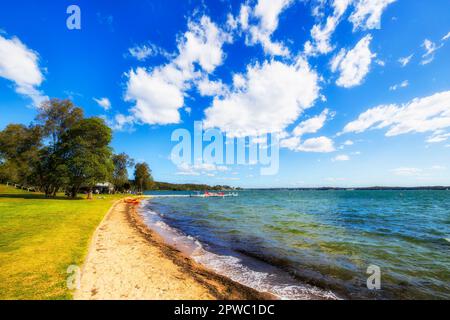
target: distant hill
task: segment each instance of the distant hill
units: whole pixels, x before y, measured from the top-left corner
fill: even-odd
[[[164,182],[154,182],[152,187],[149,191],[155,190],[159,190],[182,191],[201,191],[210,190],[219,191],[226,190],[224,191],[231,190],[236,190],[240,188],[236,188],[225,185],[218,185],[212,186],[204,184],[176,184]]]
[[[327,191],[328,190],[384,190],[450,190],[450,186],[430,186],[408,187],[392,187],[376,186],[371,187],[360,187],[352,188],[328,187],[306,188],[259,188],[254,190],[302,190],[300,191],[316,190],[320,191],[321,190]]]

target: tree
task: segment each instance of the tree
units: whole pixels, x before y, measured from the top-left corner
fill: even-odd
[[[36,162],[34,168],[34,180],[36,185],[45,193],[46,197],[54,197],[60,188],[68,184],[68,180],[66,174],[67,170],[65,165],[62,159],[54,152],[52,147],[47,146],[39,150],[39,161]]]
[[[75,106],[71,100],[52,99],[43,103],[37,116],[36,119],[42,126],[44,135],[52,140],[50,144],[55,149],[58,145],[62,136],[76,124],[84,118],[83,111],[81,108]]]
[[[37,123],[39,124],[45,138],[48,138],[49,142],[48,145],[41,149],[39,153],[39,161],[36,163],[34,173],[35,171],[36,184],[45,192],[46,196],[55,196],[57,191],[68,184],[67,167],[62,155],[62,137],[83,119],[83,112],[81,108],[77,107],[69,100],[52,99],[43,103],[36,118]]]
[[[27,127],[20,124],[10,124],[2,131],[0,131],[0,179],[4,181],[9,181],[24,185],[30,185],[33,181],[33,166],[38,160],[38,152],[41,145],[41,141],[42,133],[40,128],[36,126],[31,126]]]
[[[114,168],[112,160],[112,152],[109,144],[112,138],[112,134],[111,130],[102,119],[93,117],[79,121],[62,135],[58,155],[63,161],[64,165],[63,169],[68,182],[68,191],[71,197],[75,198],[81,186],[87,187],[91,190],[97,182],[104,182],[111,179]]]
[[[143,162],[144,163],[137,163],[135,166],[135,170],[134,174],[135,180],[135,184],[138,192],[142,192],[150,188],[153,182],[153,177],[152,179],[151,171],[147,163]]]
[[[121,154],[113,155],[112,159],[114,166],[114,170],[113,174],[112,181],[116,190],[121,191],[127,190],[129,185],[128,174],[128,167],[132,167],[134,164],[134,160],[124,153],[119,153]]]

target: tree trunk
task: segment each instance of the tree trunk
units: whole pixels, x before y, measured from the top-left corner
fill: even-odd
[[[89,189],[87,197],[87,200],[92,200],[93,198],[93,193],[92,189]]]
[[[71,189],[71,198],[74,199],[76,198],[77,193],[77,189],[74,185]]]

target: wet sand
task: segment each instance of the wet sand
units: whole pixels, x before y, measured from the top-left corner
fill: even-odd
[[[175,299],[186,300],[241,299],[274,299],[272,295],[256,291],[206,269],[174,248],[165,244],[161,238],[147,227],[138,213],[135,205],[122,201],[115,203],[95,232],[82,272],[79,289],[74,293],[74,299],[89,300],[94,299],[98,300],[107,299],[169,300]]]

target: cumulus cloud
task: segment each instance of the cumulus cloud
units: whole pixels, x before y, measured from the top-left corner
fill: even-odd
[[[220,80],[216,81],[212,81],[207,77],[203,77],[205,78],[200,79],[196,84],[200,94],[203,96],[218,96],[223,95],[226,91],[227,89],[225,85]]]
[[[11,81],[15,84],[15,89],[17,93],[29,97],[33,102],[34,106],[39,107],[43,101],[48,100],[48,98],[37,88],[42,84],[44,77],[39,67],[39,58],[38,53],[30,49],[16,37],[8,39],[0,35],[0,76]]]
[[[320,115],[311,118],[302,122],[293,130],[293,134],[296,136],[301,136],[307,133],[315,133],[323,127],[326,121],[329,114],[330,113],[328,109],[325,109]]]
[[[336,83],[339,86],[347,88],[353,87],[361,84],[366,75],[368,74],[372,60],[376,55],[371,52],[369,46],[372,39],[371,35],[367,35],[357,43],[355,47],[347,52],[344,48],[331,60],[331,69],[334,73],[339,71],[340,75]]]
[[[194,82],[205,77],[223,63],[224,55],[222,48],[224,43],[231,41],[230,36],[211,21],[209,17],[203,15],[199,21],[189,21],[188,29],[178,41],[178,55],[165,65],[148,70],[144,68],[138,68],[127,73],[128,79],[125,100],[134,103],[131,112],[139,122],[150,124],[172,124],[180,122],[179,109],[183,107],[185,91],[189,89]]]
[[[323,136],[320,137],[307,139],[296,148],[296,151],[313,152],[323,153],[327,153],[335,151],[334,144],[333,142],[330,138]]]
[[[298,152],[302,151],[305,152],[331,152],[335,150],[333,141],[326,137],[313,138],[303,141],[303,135],[317,133],[324,125],[326,121],[334,117],[334,113],[330,112],[328,109],[324,109],[321,114],[308,119],[301,122],[293,129],[291,133],[284,132],[279,136],[280,140],[280,147],[289,149]]]
[[[387,7],[389,5],[395,2],[397,0],[356,0],[354,12],[351,15],[349,19],[353,24],[354,30],[361,29],[361,30],[374,29],[380,29],[381,25],[381,17],[383,12]]]
[[[305,109],[311,107],[319,95],[318,75],[311,69],[306,61],[300,58],[295,64],[287,64],[274,60],[247,66],[247,73],[239,76],[239,86],[234,86],[222,97],[215,97],[210,107],[205,110],[205,117],[204,124],[206,128],[216,127],[232,136],[257,136],[267,133],[280,133],[289,125],[294,122]]]
[[[444,129],[450,127],[450,91],[445,91],[427,97],[414,99],[406,104],[398,105],[394,104],[386,105],[381,105],[370,109],[359,115],[358,119],[347,124],[343,129],[343,133],[347,133],[351,132],[360,133],[370,129],[387,129],[386,136],[394,136],[409,133],[416,133],[433,132],[438,134]]]
[[[131,110],[135,117],[140,121],[147,124],[165,124],[178,123],[180,120],[179,109],[184,105],[184,99],[182,89],[167,78],[163,70],[158,69],[150,73],[143,68],[139,68],[135,71],[130,71],[128,75],[128,82],[125,100],[135,102],[134,106]]]
[[[305,44],[304,50],[307,55],[325,54],[330,52],[334,49],[330,42],[331,37],[339,23],[343,15],[353,0],[334,0],[332,5],[333,7],[333,14],[329,16],[324,24],[315,24],[311,30],[312,41],[307,41]],[[317,11],[319,7],[315,6],[313,10]],[[320,15],[316,11],[315,16]]]
[[[111,107],[111,103],[109,99],[105,97],[97,99],[98,98],[93,98],[94,101],[105,110],[109,110]]]
[[[273,41],[271,37],[278,27],[279,19],[280,14],[292,4],[295,0],[258,0],[253,7],[246,3],[241,5],[239,15],[236,17],[229,15],[227,21],[228,27],[232,30],[245,33],[246,37],[246,44],[250,46],[257,44],[261,45],[265,53],[272,56],[285,56],[289,55],[289,51],[282,43]]]

